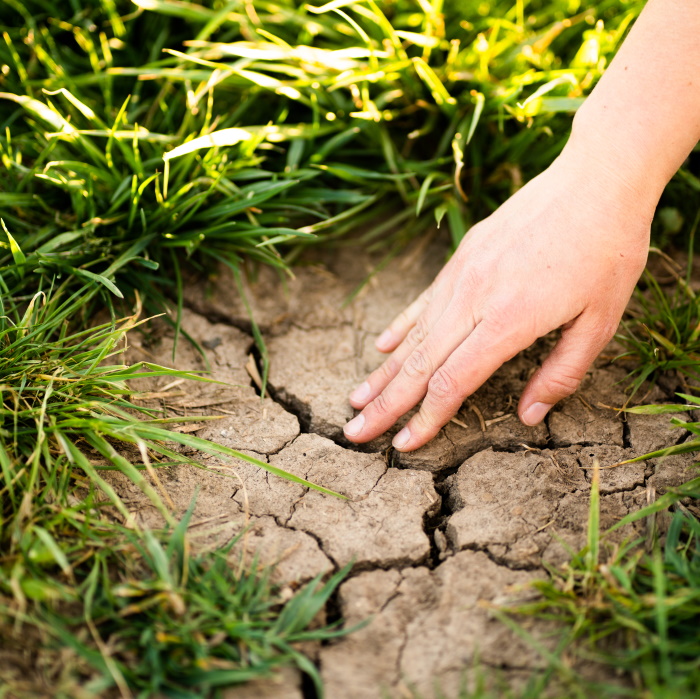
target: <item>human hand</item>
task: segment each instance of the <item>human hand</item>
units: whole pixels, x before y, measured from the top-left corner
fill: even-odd
[[[650,224],[656,201],[611,169],[566,152],[546,171],[526,185],[492,215],[471,229],[430,287],[389,325],[376,341],[377,349],[393,354],[349,396],[352,406],[363,411],[345,426],[345,437],[359,444],[374,439],[423,399],[420,409],[394,438],[393,446],[400,451],[412,451],[430,440],[497,368],[540,337],[557,328],[562,328],[562,336],[539,370],[531,377],[520,399],[518,414],[525,425],[537,425],[556,402],[575,392],[591,363],[612,337],[644,266],[648,250]]]

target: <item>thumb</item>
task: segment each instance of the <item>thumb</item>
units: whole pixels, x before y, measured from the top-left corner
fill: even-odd
[[[584,313],[575,319],[572,324],[564,329],[560,339],[541,367],[531,378],[524,390],[519,403],[518,413],[522,422],[527,425],[533,426],[541,422],[556,402],[574,393],[580,384],[591,364],[615,334],[618,324],[593,315]]]

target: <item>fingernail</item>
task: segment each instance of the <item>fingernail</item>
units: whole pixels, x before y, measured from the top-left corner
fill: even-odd
[[[368,382],[365,381],[354,389],[354,390],[350,395],[350,400],[357,402],[362,402],[366,401],[369,397],[371,393],[371,388]]]
[[[388,328],[377,338],[376,343],[376,347],[380,349],[385,346],[389,345],[392,339],[392,333]]]
[[[541,402],[536,402],[529,406],[522,416],[522,422],[529,426],[534,426],[540,423],[544,418],[553,405]]]
[[[359,435],[363,427],[365,422],[365,418],[363,414],[359,414],[345,425],[344,429],[344,433],[349,436],[355,436]]]
[[[393,447],[397,449],[401,449],[405,447],[408,443],[410,439],[411,435],[410,431],[408,427],[404,427],[401,431],[396,434],[392,442]]]

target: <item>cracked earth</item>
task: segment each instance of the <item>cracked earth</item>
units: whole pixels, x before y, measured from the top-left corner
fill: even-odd
[[[372,342],[385,325],[430,283],[446,258],[443,246],[424,242],[372,276],[350,304],[348,298],[374,268],[372,261],[355,250],[325,255],[295,270],[295,279],[281,279],[265,268],[245,291],[264,336],[270,360],[269,390],[263,399],[258,389],[260,366],[247,315],[231,276],[224,272],[188,287],[182,328],[205,349],[206,359],[181,339],[173,362],[173,335],[162,326],[130,339],[129,358],[200,371],[207,369],[220,384],[143,380],[139,385],[172,416],[218,416],[216,420],[187,422],[180,429],[244,452],[348,496],[346,502],[279,479],[250,464],[196,456],[209,470],[181,466],[160,472],[165,489],[181,515],[199,490],[190,536],[197,547],[218,546],[245,530],[235,554],[275,565],[274,578],[289,595],[307,580],[353,562],[352,572],[328,605],[328,619],[341,617],[351,626],[370,618],[369,624],[339,641],[307,651],[320,670],[330,699],[365,699],[436,695],[436,687],[452,698],[476,661],[514,688],[543,667],[543,659],[489,612],[489,607],[530,597],[526,584],[544,575],[544,564],[559,565],[584,545],[592,468],[596,459],[603,466],[684,440],[688,433],[669,429],[667,416],[628,416],[624,422],[613,408],[624,403],[624,368],[610,362],[617,349],[601,356],[577,394],[557,406],[544,425],[528,429],[514,414],[520,392],[555,340],[547,337],[508,363],[483,386],[429,445],[411,454],[398,454],[390,448],[391,437],[408,419],[404,418],[389,434],[359,448],[343,439],[342,426],[354,414],[346,399],[349,391],[382,361]],[[601,526],[607,528],[669,487],[689,479],[690,456],[601,470]],[[300,675],[288,670],[276,679],[229,691],[229,698],[307,699],[315,695]],[[145,524],[161,524],[137,488],[117,474],[111,477],[135,515]],[[613,542],[642,533],[643,523],[615,533]],[[546,643],[550,626],[530,623],[528,630]],[[643,398],[648,402],[668,399],[659,387]]]

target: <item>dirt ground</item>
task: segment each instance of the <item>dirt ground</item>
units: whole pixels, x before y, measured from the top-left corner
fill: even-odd
[[[227,385],[192,383],[147,385],[174,415],[219,415],[218,421],[188,424],[183,429],[255,456],[348,496],[347,502],[310,491],[244,463],[225,463],[214,457],[201,460],[211,471],[185,467],[172,468],[161,475],[166,489],[182,513],[200,488],[191,534],[197,546],[219,545],[249,526],[241,547],[250,559],[256,553],[264,564],[276,563],[275,578],[290,593],[303,582],[353,561],[355,566],[326,611],[330,620],[342,616],[349,626],[370,618],[369,625],[339,641],[310,651],[321,670],[329,699],[435,696],[438,687],[446,697],[455,697],[460,682],[471,674],[476,657],[489,676],[516,687],[544,666],[543,659],[490,613],[488,607],[532,595],[523,585],[544,574],[543,563],[558,564],[567,559],[566,544],[576,550],[584,545],[592,464],[597,458],[603,466],[686,439],[687,432],[668,429],[668,417],[629,416],[625,422],[612,407],[623,404],[625,368],[609,362],[616,349],[600,358],[577,394],[556,407],[543,426],[525,428],[514,415],[519,393],[554,341],[547,337],[499,370],[427,447],[403,456],[390,449],[391,433],[359,449],[343,439],[342,426],[354,414],[345,397],[382,359],[372,345],[375,337],[432,279],[445,259],[445,249],[436,243],[420,244],[373,276],[350,304],[347,298],[374,268],[374,262],[351,248],[297,269],[295,279],[281,280],[267,268],[247,288],[248,298],[265,337],[271,365],[268,396],[261,400],[255,384],[256,355],[247,314],[230,276],[225,271],[187,289],[184,329],[204,347],[214,377]],[[690,478],[688,457],[602,470],[601,523],[606,528],[668,487]],[[298,699],[315,695],[296,673],[288,671],[279,679],[228,692],[229,699]],[[132,336],[130,357],[172,366],[172,336],[166,332]],[[123,496],[142,522],[158,522],[134,486],[114,475]],[[176,368],[203,370],[206,364],[188,342],[179,342]],[[540,623],[529,630],[545,640],[550,628]],[[646,400],[666,399],[659,387]],[[630,529],[618,532],[618,540],[639,533]]]

